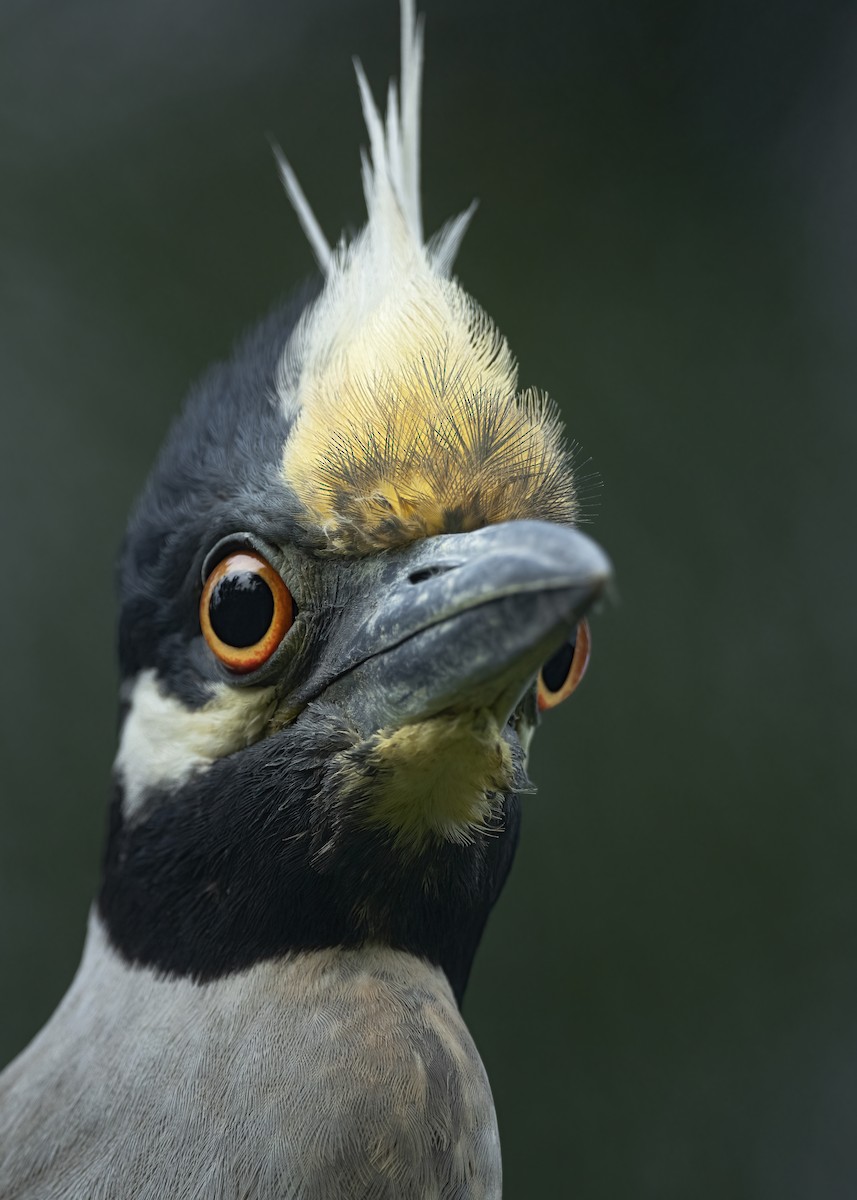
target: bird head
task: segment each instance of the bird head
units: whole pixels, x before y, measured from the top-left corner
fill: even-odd
[[[401,88],[391,85],[383,117],[357,65],[370,149],[362,160],[367,223],[355,239],[329,246],[286,159],[277,151],[283,181],[319,263],[322,282],[261,324],[226,363],[214,367],[189,396],[131,518],[120,567],[121,732],[99,910],[114,944],[127,959],[203,980],[273,957],[325,947],[378,943],[412,951],[442,966],[460,997],[488,913],[505,881],[516,843],[527,746],[538,716],[572,691],[589,655],[585,613],[605,587],[611,568],[598,546],[574,528],[579,506],[558,412],[545,396],[519,387],[517,367],[505,338],[450,272],[472,208],[424,238],[419,195],[419,121],[423,33],[407,0],[403,4]]]

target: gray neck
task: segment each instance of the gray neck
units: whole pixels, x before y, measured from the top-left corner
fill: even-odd
[[[262,1198],[291,1195],[298,1184],[305,1200],[413,1195],[440,1197],[500,1196],[499,1148],[491,1093],[482,1065],[442,971],[405,952],[376,947],[311,951],[264,963],[206,984],[158,976],[150,967],[130,966],[112,950],[97,916],[92,915],[81,969],[50,1023],[0,1079],[0,1195],[50,1198],[96,1194],[137,1197],[245,1195]]]

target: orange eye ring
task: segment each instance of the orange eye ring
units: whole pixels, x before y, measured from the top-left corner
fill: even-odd
[[[214,569],[204,584],[199,610],[201,629],[206,642],[219,661],[235,673],[246,674],[258,669],[271,657],[294,622],[295,606],[291,593],[278,572],[260,555],[252,551],[230,553]]]
[[[568,698],[580,683],[585,673],[589,662],[591,650],[591,636],[588,622],[583,618],[577,626],[575,634],[540,670],[537,683],[537,703],[539,711],[543,712],[555,707]]]

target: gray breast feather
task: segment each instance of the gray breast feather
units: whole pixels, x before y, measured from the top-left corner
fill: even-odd
[[[442,972],[411,956],[384,949],[313,952],[203,985],[157,978],[146,969],[127,967],[112,951],[93,917],[81,969],[55,1016],[29,1048],[0,1076],[0,1195],[6,1200],[239,1200],[391,1200],[409,1196],[429,1200],[477,1200],[500,1197],[500,1156],[495,1115],[487,1076]]]

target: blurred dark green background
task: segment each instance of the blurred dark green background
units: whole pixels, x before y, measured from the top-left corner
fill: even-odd
[[[521,855],[478,958],[465,1009],[493,1080],[510,1197],[832,1198],[857,1196],[857,808],[851,747],[855,730],[855,434],[857,430],[857,5],[834,0],[503,3],[430,1],[425,119],[425,209],[432,227],[479,195],[482,203],[458,262],[462,280],[501,325],[520,358],[523,380],[551,391],[601,479],[591,526],[616,563],[622,602],[596,619],[594,659],[584,689],[540,733]],[[349,55],[360,52],[378,94],[397,61],[396,2],[4,0],[0,9],[0,387],[0,501],[4,530],[0,911],[1,1059],[15,1054],[47,1018],[74,972],[97,872],[115,724],[112,565],[126,513],[189,382],[271,304],[312,271],[312,259],[276,180],[266,133],[286,147],[329,235],[363,221],[357,158],[363,135]]]

